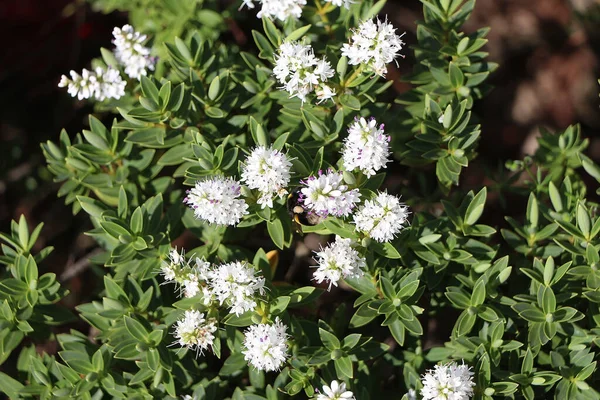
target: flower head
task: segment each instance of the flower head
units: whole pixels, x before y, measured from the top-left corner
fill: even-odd
[[[206,321],[204,314],[194,310],[186,310],[183,316],[177,323],[175,330],[174,335],[179,345],[196,351],[197,353],[201,353],[209,347],[213,345],[214,337],[215,339],[214,332],[218,329],[213,321]]]
[[[298,97],[304,102],[309,94],[314,90],[317,94],[319,99],[323,101],[331,97],[335,94],[332,88],[324,83],[334,75],[334,71],[330,64],[324,57],[320,59],[315,56],[312,47],[295,42],[284,42],[280,47],[276,56],[275,66],[273,70],[274,75],[283,86],[282,86],[290,95],[290,97]]]
[[[258,1],[262,6],[261,10],[257,14],[258,18],[266,17],[269,18],[276,18],[282,21],[284,21],[290,17],[297,19],[302,15],[302,8],[307,4],[306,0],[243,0],[242,7],[246,6],[250,9],[255,8],[254,1]]]
[[[381,191],[373,200],[367,200],[359,209],[354,216],[354,222],[356,226],[356,230],[364,233],[378,242],[386,242],[392,240],[397,233],[402,229],[407,220],[409,212],[407,206],[400,202],[399,198]]]
[[[93,72],[83,68],[81,75],[71,69],[70,73],[71,79],[63,74],[58,85],[60,87],[66,87],[69,94],[73,97],[77,97],[79,100],[84,99],[94,98],[100,102],[108,98],[120,99],[125,93],[126,82],[122,80],[119,71],[111,68],[105,69],[98,66]]]
[[[239,198],[241,194],[241,185],[235,179],[218,176],[213,178],[209,178],[196,182],[196,186],[188,191],[184,203],[188,204],[194,211],[195,217],[210,223],[222,225],[236,225],[247,212],[248,206],[244,200]]]
[[[318,176],[312,176],[301,182],[306,186],[301,189],[303,203],[308,210],[320,216],[325,217],[330,214],[336,216],[346,216],[350,214],[358,201],[360,196],[358,189],[349,190],[347,185],[343,184],[343,177],[342,173],[330,170],[325,173],[319,172]]]
[[[354,394],[350,391],[346,391],[346,385],[343,381],[339,383],[334,379],[329,386],[325,385],[323,387],[323,393],[317,394],[316,400],[355,400]]]
[[[444,365],[435,365],[434,370],[430,370],[423,376],[421,393],[424,400],[468,400],[473,394],[473,388],[475,384],[472,378],[473,374],[469,366],[464,364],[460,365],[454,362]]]
[[[121,28],[115,27],[113,31],[115,50],[115,56],[119,62],[125,67],[125,73],[130,77],[134,79],[140,79],[141,76],[147,74],[147,70],[154,70],[154,66],[155,62],[154,58],[150,57],[150,48],[143,46],[147,38],[146,35],[136,32],[131,25],[125,25]]]
[[[279,370],[288,357],[287,351],[288,349],[287,342],[287,326],[280,321],[278,316],[273,324],[259,324],[250,326],[246,332],[243,344],[245,350],[242,351],[250,365],[259,370],[270,371],[274,371]]]
[[[242,176],[242,180],[252,189],[256,189],[260,192],[260,196],[257,202],[264,208],[267,206],[273,208],[273,199],[275,195],[281,197],[287,193],[285,187],[289,184],[290,178],[290,171],[292,164],[285,154],[276,149],[259,146],[254,149],[248,157],[243,167]]]
[[[202,292],[204,305],[208,305],[212,300],[212,293],[207,285],[207,277],[210,267],[210,263],[196,256],[194,266],[191,259],[187,260],[184,255],[184,250],[178,253],[176,249],[172,249],[169,254],[169,261],[163,261],[161,267],[161,271],[164,277],[166,283],[174,283],[180,288],[180,292],[187,298],[193,297]]]
[[[353,243],[351,239],[346,239],[336,236],[335,242],[330,244],[320,251],[316,253],[315,259],[318,263],[318,267],[314,274],[313,279],[319,283],[325,281],[329,282],[329,290],[332,285],[337,286],[340,279],[350,277],[358,277],[363,274],[363,270],[366,266],[366,261],[352,245]]]
[[[362,173],[368,176],[374,175],[379,169],[384,168],[389,161],[389,156],[390,152],[389,147],[390,137],[384,134],[384,124],[377,126],[377,121],[373,118],[368,121],[364,118],[360,118],[355,120],[350,126],[348,130],[349,134],[345,141],[342,151],[342,156],[344,167],[348,170],[360,169]]]
[[[342,50],[342,55],[348,57],[349,64],[354,65],[365,65],[367,69],[381,76],[385,76],[387,69],[386,64],[394,61],[402,47],[403,43],[400,35],[395,34],[396,29],[388,22],[377,19],[363,22],[358,29],[353,30],[352,36],[349,44],[344,44]]]
[[[250,266],[242,262],[237,261],[220,265],[210,270],[207,275],[211,292],[214,296],[221,304],[225,304],[230,307],[230,313],[234,313],[238,315],[251,310],[257,306],[256,297],[257,293],[264,295],[265,278],[256,275],[256,271]]]

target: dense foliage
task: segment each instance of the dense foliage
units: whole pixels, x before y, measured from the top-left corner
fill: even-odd
[[[44,272],[44,260],[52,248],[31,254],[42,225],[31,232],[23,217],[1,236],[4,269],[0,286],[0,363],[12,365],[0,374],[0,390],[12,398],[70,399],[137,398],[251,399],[330,398],[349,389],[358,400],[390,398],[437,398],[427,389],[436,375],[421,379],[429,368],[441,375],[449,362],[456,360],[466,398],[513,398],[600,399],[596,354],[600,339],[600,218],[596,202],[600,168],[584,153],[588,144],[576,125],[557,133],[543,131],[535,154],[512,162],[490,177],[490,187],[468,192],[459,186],[461,173],[477,155],[478,137],[485,131],[472,113],[473,105],[490,89],[484,82],[497,65],[486,61],[486,27],[468,34],[460,30],[475,5],[475,0],[423,0],[423,20],[416,23],[416,40],[405,50],[398,31],[383,34],[382,58],[366,59],[361,44],[373,29],[393,29],[380,13],[386,1],[307,1],[299,15],[268,14],[267,1],[235,1],[226,8],[219,1],[95,0],[92,5],[101,11],[128,10],[133,27],[116,30],[115,49],[102,49],[89,71],[62,78],[70,93],[95,102],[97,113],[89,117],[89,129],[41,144],[50,171],[62,185],[58,193],[75,213],[86,212],[95,228],[88,232],[104,251],[91,261],[101,267],[103,287],[94,302],[77,305],[75,314],[59,303],[67,294],[53,273]],[[300,242],[316,233],[323,243],[314,256],[313,280],[285,278]],[[399,52],[415,52],[410,91],[395,99],[387,69]],[[486,199],[500,195],[507,209],[506,229],[497,230],[497,219],[486,213]],[[197,248],[175,249],[171,243],[187,230],[197,238]],[[70,324],[78,318],[91,328],[58,334],[50,327]],[[60,345],[57,354],[38,354],[35,344],[54,339]],[[254,25],[251,44],[232,36],[231,32]],[[439,333],[448,324],[448,336],[435,338],[430,332],[437,324]],[[468,369],[473,373],[474,386],[470,389]]]

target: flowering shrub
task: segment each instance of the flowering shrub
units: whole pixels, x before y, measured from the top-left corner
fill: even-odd
[[[68,310],[60,301],[67,293],[53,274],[42,270],[50,248],[31,254],[42,225],[31,232],[23,217],[1,236],[5,270],[0,286],[0,363],[15,360],[0,376],[0,390],[12,398],[71,399],[283,399],[293,396],[315,399],[469,399],[514,398],[599,399],[595,349],[600,343],[600,217],[588,187],[597,187],[600,170],[584,153],[588,143],[575,126],[555,134],[543,131],[536,154],[506,164],[489,189],[496,196],[512,195],[507,227],[498,231],[486,211],[487,187],[464,191],[459,184],[461,173],[476,156],[480,128],[472,114],[473,106],[487,91],[486,79],[496,66],[485,59],[486,27],[468,34],[461,31],[475,1],[423,0],[423,21],[417,22],[410,90],[394,100],[390,70],[406,51],[403,35],[380,13],[386,1],[239,0],[226,9],[216,1],[179,2],[99,0],[93,4],[102,10],[129,10],[133,25],[114,28],[114,49],[101,49],[91,68],[62,77],[59,84],[69,95],[95,103],[99,114],[89,117],[89,129],[41,144],[50,171],[62,185],[58,193],[75,212],[87,213],[93,227],[88,233],[103,251],[91,260],[102,272],[102,284],[95,300]],[[224,33],[227,24],[252,25],[255,13],[263,28],[251,31],[255,43],[243,45]],[[57,354],[38,353],[34,343],[58,341]],[[188,248],[178,250],[173,242],[186,231],[196,238]],[[301,254],[309,237],[320,241],[306,264]],[[402,185],[386,178],[386,171],[399,172],[398,164],[404,164]]]

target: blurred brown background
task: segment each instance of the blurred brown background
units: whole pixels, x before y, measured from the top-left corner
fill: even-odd
[[[59,275],[71,270],[62,278],[75,294],[93,276],[85,269],[87,256],[93,249],[93,242],[81,233],[90,227],[84,215],[72,216],[71,211],[56,195],[57,186],[45,169],[39,143],[49,139],[56,140],[63,126],[72,135],[82,129],[92,108],[84,102],[76,102],[56,86],[61,74],[89,66],[89,61],[99,55],[99,46],[110,47],[112,27],[126,23],[126,15],[117,13],[106,15],[93,13],[84,1],[56,0],[2,0],[0,4],[0,27],[3,39],[0,65],[0,230],[7,231],[11,220],[24,213],[32,226],[42,221],[46,224],[39,245],[54,245],[57,249],[45,265]],[[558,129],[581,122],[584,135],[591,139],[590,156],[600,159],[600,109],[598,79],[600,75],[600,0],[479,0],[465,30],[472,31],[483,26],[491,26],[488,48],[491,60],[501,65],[489,82],[496,87],[484,100],[477,103],[475,109],[483,128],[479,157],[475,165],[495,168],[508,159],[516,159],[534,151],[538,125]],[[416,0],[389,1],[385,11],[400,31],[407,31],[405,38],[409,45],[414,42],[414,21],[421,18],[421,3]],[[463,173],[462,180],[475,187],[486,184],[484,169],[476,166]],[[399,79],[412,68],[408,56],[392,76]],[[406,84],[397,84],[395,90],[407,90]]]

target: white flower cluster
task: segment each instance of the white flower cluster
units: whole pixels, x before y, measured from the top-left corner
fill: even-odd
[[[454,362],[444,365],[435,365],[434,370],[430,370],[423,376],[421,393],[424,400],[468,400],[473,394],[473,388],[475,384],[472,377],[474,375],[469,366],[464,364],[460,365]]]
[[[115,27],[113,31],[115,50],[115,56],[119,62],[125,67],[124,70],[127,75],[134,79],[140,79],[141,76],[147,74],[147,70],[154,70],[154,60],[150,55],[150,48],[143,46],[148,36],[135,31],[131,25],[125,25],[121,28]]]
[[[273,324],[259,324],[250,326],[246,332],[243,344],[244,348],[242,352],[249,364],[259,370],[270,371],[274,371],[279,370],[288,357],[287,334],[287,326],[280,321],[278,316]]]
[[[377,126],[377,121],[372,117],[368,122],[365,118],[355,119],[348,129],[349,134],[345,141],[342,151],[342,157],[345,168],[350,171],[358,169],[368,177],[375,175],[378,170],[385,167],[389,160],[390,151],[389,148],[390,137],[384,134],[384,125]]]
[[[402,35],[395,34],[396,30],[389,22],[377,19],[363,22],[358,29],[354,30],[349,44],[344,44],[342,50],[342,55],[348,57],[349,64],[354,65],[365,65],[367,69],[381,76],[385,76],[387,69],[387,64],[395,60],[404,43],[400,40]]]
[[[174,248],[169,255],[169,262],[164,261],[160,268],[166,283],[173,282],[178,285],[185,297],[194,297],[202,292],[204,305],[209,305],[213,300],[217,300],[221,305],[225,304],[230,308],[230,312],[238,315],[253,309],[257,306],[256,299],[257,293],[263,295],[265,290],[264,285],[266,280],[261,276],[257,276],[253,267],[243,262],[237,261],[211,267],[210,263],[197,257],[195,259],[195,265],[191,265],[191,260],[186,260],[183,251],[179,253]]]
[[[161,271],[164,277],[166,283],[173,282],[180,287],[181,291],[185,297],[189,298],[198,295],[201,291],[203,294],[203,300],[205,305],[210,303],[212,299],[212,294],[206,283],[208,274],[210,267],[210,263],[197,257],[195,259],[195,265],[190,264],[192,260],[185,260],[184,252],[178,253],[176,249],[172,249],[169,255],[169,262],[165,261],[162,262]]]
[[[230,308],[230,312],[239,315],[247,311],[253,310],[257,306],[256,299],[256,292],[264,296],[265,289],[264,285],[265,281],[264,277],[256,275],[255,269],[242,262],[237,261],[216,266],[208,272],[208,282],[214,297],[218,300],[221,305],[225,304]]]
[[[273,72],[276,77],[290,95],[290,97],[297,97],[304,102],[308,94],[314,90],[318,98],[321,102],[331,98],[335,95],[335,91],[325,83],[334,75],[334,71],[330,64],[324,57],[320,59],[315,56],[312,47],[295,42],[284,42],[280,47],[276,57],[275,65]]]
[[[80,100],[94,98],[99,101],[112,98],[118,99],[125,95],[125,89],[126,83],[122,78],[119,71],[110,67],[106,68],[98,67],[91,71],[83,69],[81,75],[72,70],[69,79],[66,75],[62,75],[58,87],[68,87],[68,92],[72,97],[76,97]],[[113,31],[116,58],[119,63],[124,66],[125,73],[131,78],[138,79],[143,75],[147,74],[146,69],[154,70],[155,59],[150,56],[150,49],[142,45],[147,36],[137,32],[130,25],[126,25],[121,28],[115,27]]]
[[[125,90],[126,82],[122,80],[118,70],[110,68],[106,69],[97,66],[93,72],[83,68],[81,75],[71,69],[70,74],[70,80],[66,75],[62,75],[58,87],[67,87],[68,93],[73,97],[77,97],[79,100],[93,98],[100,101],[110,98],[118,99],[125,94]]]
[[[230,177],[226,178],[221,176],[211,178],[207,178],[197,182],[194,188],[188,190],[184,203],[188,204],[194,211],[195,217],[210,223],[222,225],[236,225],[247,212],[248,206],[244,200],[239,198],[241,194],[241,187],[240,183]]]
[[[217,329],[214,321],[207,321],[203,313],[195,310],[187,310],[181,319],[177,321],[174,335],[179,345],[200,353],[212,346],[215,338],[214,333]]]
[[[329,386],[325,385],[323,387],[323,393],[319,393],[316,398],[316,400],[356,400],[353,392],[346,390],[346,385],[343,381],[339,383],[334,379]]]
[[[254,149],[245,161],[242,172],[242,179],[250,189],[256,189],[260,192],[260,196],[257,202],[263,208],[268,207],[273,208],[273,199],[275,195],[281,197],[287,193],[285,188],[289,183],[291,175],[290,171],[292,164],[285,154],[276,149],[259,146]]]
[[[302,182],[305,186],[301,191],[303,203],[308,210],[322,217],[332,215],[340,217],[349,215],[359,200],[360,194],[357,188],[349,190],[348,186],[343,181],[343,174],[329,169],[326,174],[319,170],[318,176],[311,176]]]
[[[255,6],[253,1],[258,1],[262,6],[261,10],[256,14],[258,18],[266,17],[269,18],[276,18],[282,21],[284,21],[290,17],[297,19],[302,15],[302,8],[307,4],[306,0],[243,0],[242,7],[245,6],[252,10]]]
[[[400,202],[398,197],[380,191],[377,196],[372,200],[367,200],[358,210],[354,216],[354,221],[357,230],[366,234],[370,237],[379,242],[386,242],[392,240],[397,233],[402,229],[407,220],[409,212],[407,206]]]
[[[328,290],[331,290],[331,285],[338,286],[338,281],[343,278],[352,277],[359,277],[363,274],[363,270],[366,266],[366,261],[362,255],[354,248],[352,239],[346,239],[336,236],[335,241],[320,251],[316,253],[315,260],[318,264],[317,270],[313,273],[313,279],[319,284],[326,280],[329,284]]]

